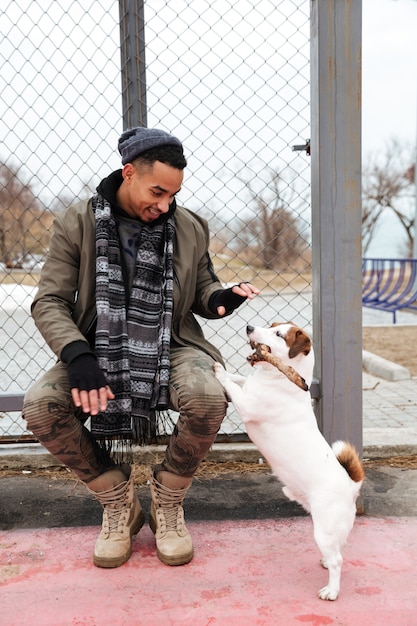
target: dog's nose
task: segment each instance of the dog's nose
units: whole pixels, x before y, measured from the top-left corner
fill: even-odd
[[[246,330],[247,334],[249,334],[254,331],[254,327],[250,325],[247,325]]]

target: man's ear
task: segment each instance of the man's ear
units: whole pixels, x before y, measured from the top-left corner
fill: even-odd
[[[132,163],[128,163],[124,165],[122,169],[122,173],[123,179],[129,182],[132,178],[135,171],[135,169]]]

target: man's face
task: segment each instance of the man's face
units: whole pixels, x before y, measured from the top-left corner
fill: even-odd
[[[183,178],[183,171],[158,161],[151,166],[138,171],[133,164],[126,164],[122,170],[124,181],[118,197],[121,207],[132,217],[137,218],[146,223],[152,222],[162,214],[167,212],[176,194],[180,191]]]

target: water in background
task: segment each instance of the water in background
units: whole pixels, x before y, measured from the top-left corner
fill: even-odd
[[[403,258],[407,255],[406,242],[406,238],[404,233],[404,229],[393,215],[387,214],[381,223],[373,239],[365,256],[369,258]]]

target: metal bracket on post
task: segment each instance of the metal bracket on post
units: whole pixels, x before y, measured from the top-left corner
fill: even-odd
[[[312,400],[319,401],[321,398],[321,394],[320,383],[317,379],[313,378],[313,380],[310,386],[310,393]]]
[[[293,145],[292,148],[293,151],[305,151],[308,156],[310,156],[311,152],[310,147],[311,149],[310,143],[310,139],[307,139],[305,144],[297,145]]]

